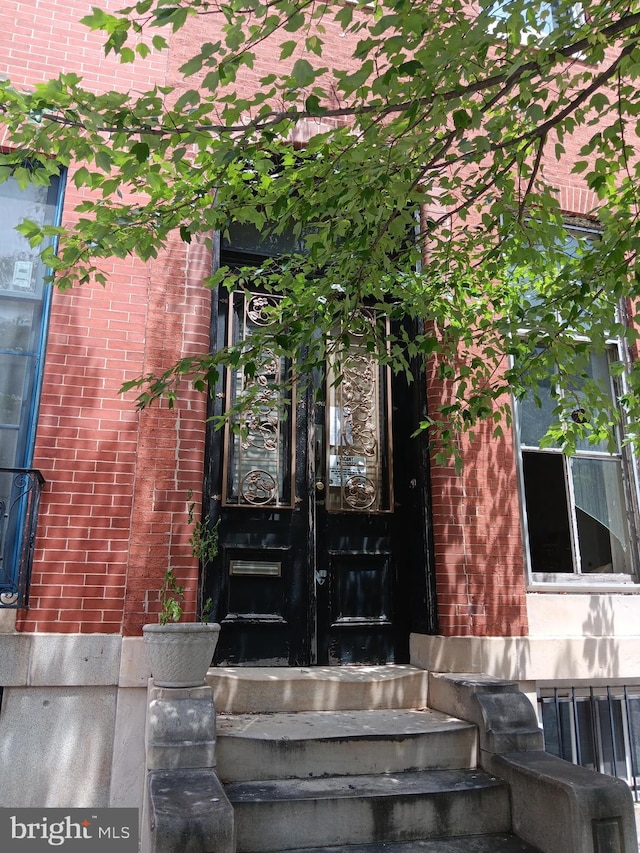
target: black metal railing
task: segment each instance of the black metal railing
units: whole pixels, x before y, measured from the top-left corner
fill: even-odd
[[[625,780],[631,787],[635,801],[640,803],[640,685],[623,686],[552,688],[541,690],[538,700],[543,726],[546,751],[571,762]]]
[[[40,471],[33,469],[0,467],[0,608],[22,608],[28,605],[30,583],[38,513],[42,488],[45,481]]]

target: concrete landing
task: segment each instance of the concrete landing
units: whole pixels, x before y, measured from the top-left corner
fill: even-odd
[[[372,711],[331,711],[266,714],[219,715],[217,725],[218,772],[222,781],[259,780],[399,772],[407,770],[475,768],[477,750],[476,727],[437,711],[427,710],[392,709]]]
[[[276,667],[270,668],[236,667],[214,667],[209,670],[207,680],[214,690],[215,707],[219,713],[252,713],[373,709],[410,708],[416,709],[427,707],[428,672],[410,665],[387,665],[380,666],[305,667],[301,668]]]
[[[371,844],[291,849],[282,851],[279,853],[541,853],[538,849],[509,834],[494,834],[482,836],[467,836],[459,838],[443,838],[426,841],[396,842],[384,842]]]

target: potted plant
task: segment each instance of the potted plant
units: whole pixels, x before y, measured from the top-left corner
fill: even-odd
[[[184,688],[204,685],[207,671],[211,663],[220,631],[220,624],[208,622],[211,600],[203,603],[201,593],[200,615],[201,621],[190,623],[180,621],[183,614],[184,588],[177,580],[171,568],[166,571],[160,594],[160,609],[158,623],[144,624],[143,633],[155,685],[159,687]],[[190,542],[194,555],[200,559],[204,567],[218,553],[218,527],[210,528],[198,520],[195,525]],[[193,503],[189,508],[189,521],[193,521]]]

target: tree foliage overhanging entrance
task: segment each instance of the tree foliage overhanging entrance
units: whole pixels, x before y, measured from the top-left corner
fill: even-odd
[[[555,386],[588,366],[588,346],[601,348],[612,335],[635,339],[617,306],[632,308],[638,292],[640,86],[640,2],[584,2],[577,15],[574,1],[507,0],[500,4],[459,0],[326,0],[144,0],[113,15],[94,8],[83,23],[105,33],[107,52],[114,51],[123,63],[137,61],[181,38],[194,45],[192,57],[180,68],[180,85],[145,92],[93,94],[72,71],[25,93],[3,80],[1,120],[13,151],[2,155],[2,174],[40,182],[58,167],[77,162],[74,183],[90,190],[76,223],[63,231],[26,223],[21,230],[34,241],[61,233],[59,256],[45,252],[60,287],[102,278],[100,259],[132,253],[153,259],[176,231],[186,243],[237,222],[277,236],[292,227],[297,241],[288,252],[250,272],[251,283],[281,293],[278,319],[248,347],[187,360],[139,383],[141,404],[176,391],[176,381],[188,377],[203,389],[222,364],[248,364],[266,345],[286,355],[307,352],[306,370],[323,361],[330,330],[350,325],[365,302],[398,317],[424,318],[424,334],[382,342],[372,325],[362,331],[380,359],[405,372],[416,355],[430,356],[447,390],[441,409],[430,413],[448,450],[456,430],[468,430],[481,419],[508,416],[509,396],[551,374]],[[564,173],[590,189],[597,200],[598,239],[568,238],[552,176]],[[588,382],[581,384],[581,419],[561,418],[561,440],[571,450],[576,432],[602,439],[618,416],[606,391]],[[623,400],[630,420],[640,416],[640,371],[631,366]],[[222,268],[205,284],[243,287],[250,273]],[[418,240],[407,240],[422,208]]]

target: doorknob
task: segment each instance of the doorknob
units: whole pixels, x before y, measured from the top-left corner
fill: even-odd
[[[318,480],[315,484],[315,487],[318,492],[320,492],[324,491],[325,486],[323,481]]]

